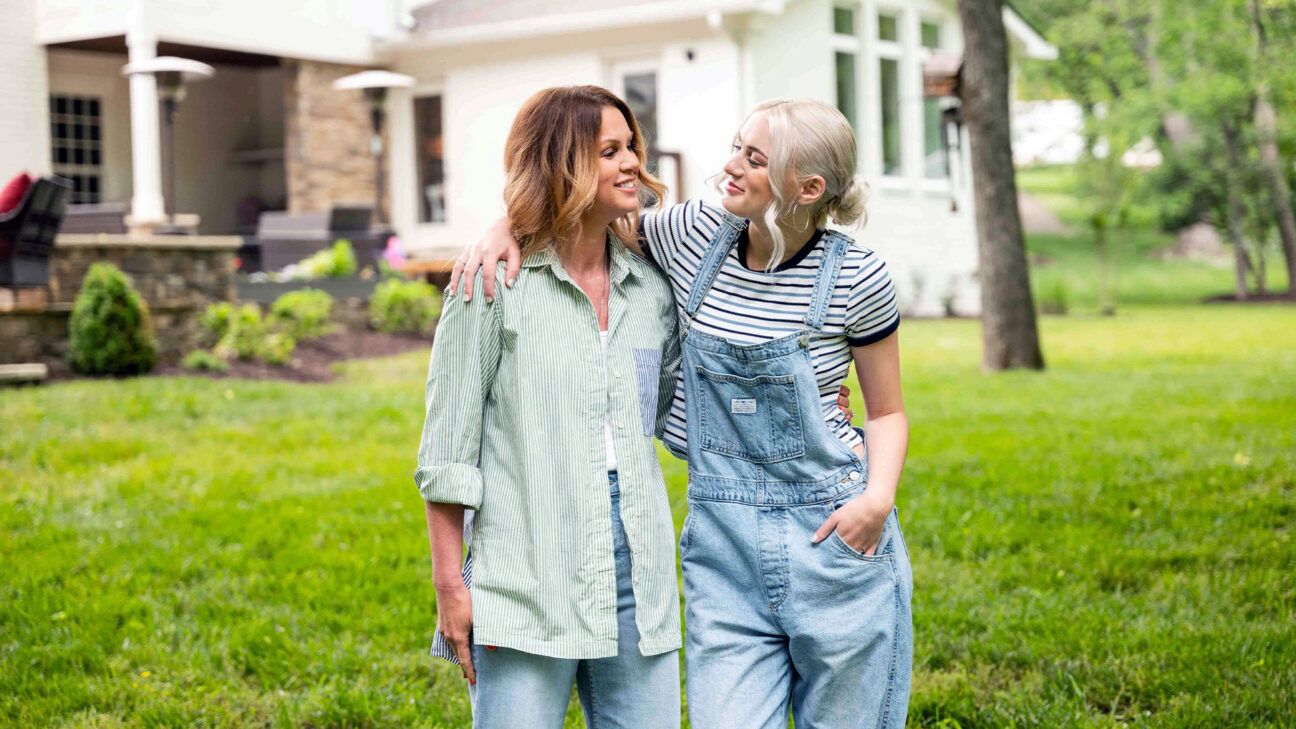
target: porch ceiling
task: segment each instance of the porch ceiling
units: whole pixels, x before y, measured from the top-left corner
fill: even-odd
[[[158,42],[157,56],[176,56],[199,61],[213,65],[239,66],[256,68],[278,66],[281,60],[276,56],[170,42],[162,40]],[[48,44],[47,48],[55,48],[127,55],[128,51],[124,35]]]

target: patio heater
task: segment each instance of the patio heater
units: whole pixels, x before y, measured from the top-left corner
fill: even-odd
[[[122,75],[149,74],[154,75],[163,112],[163,136],[167,159],[166,193],[164,197],[164,211],[168,217],[169,224],[159,229],[157,233],[168,234],[184,233],[184,229],[176,224],[175,206],[176,190],[174,124],[180,102],[185,98],[186,84],[210,79],[216,73],[212,66],[198,61],[170,56],[162,56],[123,66]]]
[[[362,90],[369,105],[372,130],[370,149],[374,157],[375,167],[375,203],[374,220],[377,227],[386,222],[384,214],[384,181],[382,132],[385,115],[385,103],[389,89],[413,87],[415,80],[412,76],[380,70],[368,70],[344,77],[334,82],[333,87],[339,90]]]

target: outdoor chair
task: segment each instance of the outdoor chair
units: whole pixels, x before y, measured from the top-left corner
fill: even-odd
[[[258,250],[254,260],[250,250],[244,261],[257,267],[245,266],[245,270],[278,270],[290,264],[295,263],[333,244],[334,240],[345,239],[352,243],[359,266],[376,265],[388,231],[371,229],[372,207],[337,205],[327,211],[292,213],[281,211],[261,212],[254,244]]]
[[[67,196],[72,187],[69,181],[59,177],[44,177],[32,181],[17,206],[6,212],[0,212],[0,286],[13,287],[35,287],[47,285],[49,280],[49,261],[65,210]]]

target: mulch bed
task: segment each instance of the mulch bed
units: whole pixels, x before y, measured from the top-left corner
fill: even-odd
[[[430,351],[431,338],[381,333],[365,329],[344,329],[319,339],[300,343],[294,350],[291,362],[283,366],[274,366],[259,362],[234,360],[229,362],[229,370],[223,373],[195,371],[184,368],[177,363],[160,363],[149,376],[196,376],[221,379],[282,380],[300,382],[325,382],[335,379],[333,365],[346,360],[394,355],[416,350]],[[81,377],[71,372],[64,361],[47,362],[50,368],[50,380],[57,381],[76,379]]]

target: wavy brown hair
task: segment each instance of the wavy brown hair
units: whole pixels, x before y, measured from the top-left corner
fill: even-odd
[[[521,244],[523,257],[548,245],[560,249],[571,243],[579,232],[582,217],[592,206],[597,195],[599,135],[603,107],[613,107],[621,113],[632,133],[634,150],[640,165],[638,176],[641,191],[646,188],[660,201],[665,193],[666,187],[646,170],[644,138],[633,113],[623,100],[602,87],[590,85],[546,88],[529,98],[516,116],[506,142],[504,199],[512,231]],[[636,234],[638,211],[615,221],[610,228],[623,241]]]

